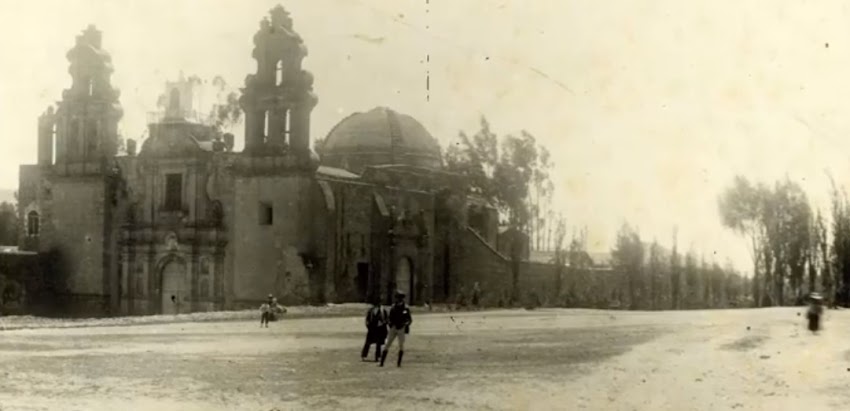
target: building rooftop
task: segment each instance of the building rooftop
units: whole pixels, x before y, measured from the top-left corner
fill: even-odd
[[[425,128],[421,123],[412,117],[384,107],[378,107],[364,113],[355,113],[340,121],[329,133],[319,150],[323,163],[359,172],[361,167],[385,164],[405,164],[430,168],[441,168],[442,163],[441,150],[438,142]]]

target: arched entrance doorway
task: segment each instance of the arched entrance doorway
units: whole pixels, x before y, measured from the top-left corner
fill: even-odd
[[[404,292],[407,296],[407,302],[412,303],[415,297],[413,294],[413,286],[415,282],[414,274],[411,260],[407,257],[403,257],[396,263],[396,272],[395,277],[396,291]]]
[[[161,312],[164,314],[177,314],[183,312],[188,312],[188,306],[190,289],[188,285],[185,265],[181,260],[173,259],[165,264],[161,272],[161,279],[162,283],[161,292]]]

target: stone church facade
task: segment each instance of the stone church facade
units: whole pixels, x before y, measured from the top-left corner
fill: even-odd
[[[52,302],[61,312],[106,315],[177,313],[254,307],[270,293],[286,304],[365,301],[375,298],[388,302],[394,290],[405,290],[413,304],[445,301],[474,276],[477,264],[471,251],[496,257],[497,213],[487,202],[470,194],[465,179],[443,170],[439,144],[414,118],[383,107],[345,117],[326,137],[316,153],[311,148],[310,116],[319,99],[313,93],[313,76],[300,65],[308,51],[287,12],[279,5],[262,21],[253,41],[257,71],[247,77],[240,101],[245,121],[245,149],[235,152],[232,136],[188,117],[191,90],[178,83],[169,84],[169,105],[163,116],[149,125],[149,136],[139,145],[128,139],[126,153],[119,155],[118,123],[123,115],[118,92],[109,81],[114,68],[109,55],[102,47],[101,33],[91,26],[81,34],[68,54],[72,82],[55,108],[49,108],[38,121],[38,163],[20,167],[19,208],[22,223],[19,247],[52,260],[48,273]],[[488,282],[486,272],[474,280]]]

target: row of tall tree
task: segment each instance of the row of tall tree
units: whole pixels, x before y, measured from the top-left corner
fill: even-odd
[[[850,285],[850,207],[844,190],[839,190],[833,182],[831,208],[826,218],[819,209],[814,210],[800,185],[787,179],[775,183],[771,186],[763,183],[753,183],[738,175],[719,199],[720,215],[725,226],[748,238],[753,262],[752,294],[757,306],[770,306],[802,303],[810,292],[823,292],[831,304],[838,302],[848,304],[847,285]]]
[[[736,307],[746,304],[747,279],[735,270],[730,261],[722,266],[715,261],[709,261],[692,251],[683,254],[679,252],[674,233],[673,245],[671,249],[664,248],[658,241],[647,243],[642,239],[638,230],[625,223],[617,233],[617,241],[611,252],[611,270],[606,272],[594,268],[581,240],[573,239],[567,252],[570,264],[568,285],[565,289],[567,306],[587,306],[601,308],[613,307],[644,310],[713,308]]]
[[[612,251],[613,270],[601,275],[592,265],[592,260],[585,249],[584,231],[568,245],[564,244],[567,229],[564,220],[551,206],[554,189],[550,176],[552,164],[549,152],[527,131],[499,136],[491,128],[487,119],[482,117],[479,130],[472,135],[462,132],[444,153],[446,169],[467,176],[475,192],[490,201],[498,209],[501,224],[525,234],[530,238],[532,249],[555,249],[554,263],[569,263],[569,270],[562,285],[558,305],[573,306],[608,307],[612,304],[634,309],[669,309],[738,306],[744,301],[747,281],[728,264],[722,267],[715,262],[709,262],[692,252],[681,256],[676,247],[669,252],[656,242],[645,244],[636,230],[625,224],[619,233],[617,243]],[[520,250],[513,249],[510,256],[513,268],[514,291],[518,292]]]

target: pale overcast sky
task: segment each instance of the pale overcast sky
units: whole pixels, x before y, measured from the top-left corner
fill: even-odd
[[[829,169],[842,184],[850,179],[850,103],[850,11],[843,1],[669,0],[546,0],[524,1],[420,0],[282,0],[311,51],[303,66],[315,74],[315,88],[320,100],[313,117],[314,137],[323,137],[344,115],[385,105],[418,118],[445,146],[461,129],[474,132],[483,113],[498,133],[513,133],[526,128],[554,152],[557,204],[572,225],[588,225],[592,249],[607,249],[622,221],[634,222],[649,241],[654,237],[669,247],[673,225],[679,225],[680,247],[734,260],[742,270],[751,266],[745,242],[720,226],[716,197],[737,172],[763,182],[788,177],[805,185],[816,205],[827,206],[829,184],[824,170]],[[36,118],[70,83],[65,55],[79,32],[92,22],[104,32],[104,47],[112,54],[116,71],[112,81],[122,92],[121,101],[126,113],[121,127],[126,138],[140,136],[165,82],[182,71],[209,79],[221,74],[230,85],[240,85],[254,67],[250,54],[258,21],[279,1],[211,0],[160,0],[150,1],[90,0],[19,1],[0,0],[0,132],[5,146],[0,152],[0,188],[17,188],[17,165],[36,161]],[[430,71],[430,101],[426,101],[425,74]]]

